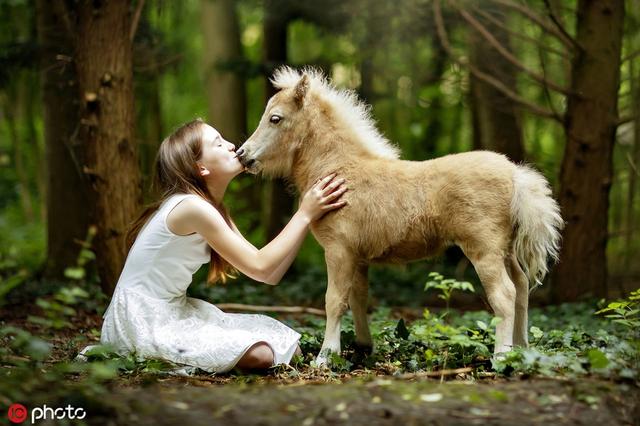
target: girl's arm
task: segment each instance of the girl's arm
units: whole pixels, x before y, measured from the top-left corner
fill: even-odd
[[[205,201],[194,198],[189,198],[185,200],[188,204],[182,216],[184,223],[188,223],[193,230],[203,236],[211,247],[221,256],[240,271],[253,279],[273,285],[277,284],[293,261],[308,231],[311,221],[318,219],[328,211],[344,206],[346,201],[336,201],[347,189],[341,185],[345,180],[340,180],[330,183],[336,175],[331,175],[315,184],[305,195],[298,210],[278,236],[259,250],[228,226],[219,211]]]
[[[277,268],[275,268],[274,271],[264,282],[269,283],[278,283],[282,278],[297,255],[298,249],[293,249]],[[230,220],[232,230],[250,244],[248,240],[244,237],[235,224],[233,220]]]
[[[269,276],[265,282],[273,285],[278,284],[286,272],[293,262],[298,252],[300,247],[304,240],[304,237],[295,249],[291,251],[283,261],[274,269],[273,273]]]

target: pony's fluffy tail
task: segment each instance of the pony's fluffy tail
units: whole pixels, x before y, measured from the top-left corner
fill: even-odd
[[[513,175],[514,191],[511,203],[511,215],[514,228],[514,248],[518,261],[532,285],[531,290],[540,285],[548,271],[547,260],[549,255],[554,261],[558,260],[561,236],[560,231],[564,225],[558,204],[551,196],[552,192],[546,179],[537,171],[526,165],[518,165]]]

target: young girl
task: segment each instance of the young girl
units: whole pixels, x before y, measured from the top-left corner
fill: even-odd
[[[110,344],[121,354],[134,352],[140,357],[156,357],[214,372],[225,372],[236,366],[246,369],[263,368],[290,361],[294,353],[299,353],[299,334],[276,320],[263,315],[225,313],[212,304],[185,295],[194,273],[205,263],[210,263],[208,282],[225,281],[235,269],[258,281],[273,285],[277,284],[293,261],[309,229],[309,224],[331,210],[338,209],[347,203],[339,199],[346,190],[343,179],[335,179],[335,174],[319,179],[302,198],[299,208],[281,233],[262,249],[257,249],[241,235],[222,205],[223,196],[230,181],[244,170],[236,156],[234,145],[227,141],[212,127],[198,119],[182,126],[162,142],[157,156],[155,183],[163,194],[159,201],[145,210],[133,225],[127,236],[130,250],[109,306],[103,316],[101,344]]]

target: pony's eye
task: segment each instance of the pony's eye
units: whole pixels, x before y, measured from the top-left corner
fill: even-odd
[[[270,123],[274,124],[278,124],[282,119],[282,117],[278,115],[272,115],[270,118]]]

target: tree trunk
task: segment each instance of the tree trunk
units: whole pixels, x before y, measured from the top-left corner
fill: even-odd
[[[359,20],[363,23],[364,27],[363,37],[358,47],[359,53],[359,59],[360,85],[358,89],[359,97],[365,102],[372,105],[376,101],[373,84],[375,73],[375,65],[373,59],[378,43],[379,39],[377,31],[379,31],[380,19],[378,16],[378,10],[372,7],[366,7],[359,10]]]
[[[449,147],[442,150],[445,152],[450,152],[455,153],[460,151],[461,147],[461,133],[463,125],[463,120],[464,106],[462,102],[460,102],[453,107],[453,111],[451,113],[450,128]],[[435,146],[436,152],[438,152],[438,148],[439,147]]]
[[[470,72],[470,89],[473,130],[473,143],[474,149],[487,149],[506,154],[512,161],[519,162],[524,159],[524,150],[519,116],[513,101],[491,86],[476,78]],[[498,51],[489,44],[482,36],[470,28],[469,47],[471,64],[481,71],[494,76],[509,88],[516,92],[516,74],[515,70]],[[508,34],[502,29],[491,24],[488,28],[501,45],[510,50],[510,42]],[[505,20],[509,14],[502,8],[497,5],[486,11],[499,20]]]
[[[238,64],[243,55],[240,40],[240,34],[233,0],[201,0],[201,6],[202,28],[204,36],[204,49],[203,54],[207,95],[210,123],[227,139],[237,144],[243,141],[246,136],[246,95],[244,79],[237,69]]]
[[[624,268],[627,273],[631,273],[631,266],[634,250],[632,244],[634,234],[637,233],[637,228],[640,221],[636,220],[634,207],[637,188],[638,167],[640,163],[640,75],[636,76],[634,71],[633,60],[630,65],[632,104],[632,111],[635,118],[633,125],[633,134],[631,138],[632,144],[630,148],[630,152],[631,164],[628,168],[629,177],[628,182],[625,219],[625,234],[624,243],[625,249]]]
[[[247,130],[246,80],[240,67],[243,57],[238,20],[235,3],[231,0],[201,0],[202,29],[204,36],[204,50],[203,54],[210,123],[227,139],[239,146],[246,140]],[[256,220],[250,220],[246,231],[250,232],[259,226],[259,217],[250,214],[260,210],[263,183],[246,174],[237,177],[239,190],[232,191],[230,195],[238,209],[238,214],[244,218],[256,217]]]
[[[145,197],[152,196],[147,190],[150,186],[153,179],[154,165],[157,153],[160,145],[165,136],[163,122],[160,93],[161,93],[160,81],[160,77],[156,62],[155,53],[151,65],[152,71],[136,77],[135,85],[136,97],[142,105],[138,110],[138,116],[137,123],[139,123],[137,137],[139,142],[138,147],[138,152],[141,169],[141,175],[143,191]],[[144,202],[149,202],[152,200],[147,200]]]
[[[278,0],[265,0],[264,37],[264,54],[268,73],[266,81],[266,95],[267,101],[276,91],[268,80],[274,68],[286,62],[287,54],[287,36],[288,12],[284,10],[286,1]],[[287,190],[285,182],[281,179],[274,179],[267,185],[269,210],[266,227],[267,240],[270,240],[279,234],[285,225],[293,210],[293,198]]]
[[[51,6],[51,1],[40,0],[36,1],[38,36],[41,55],[40,60],[45,146],[45,170],[41,171],[46,175],[47,259],[43,276],[49,279],[64,279],[64,268],[75,265],[80,248],[74,241],[84,240],[88,226],[88,218],[85,210],[89,204],[87,193],[83,189],[80,167],[72,155],[70,148],[71,136],[77,127],[78,119],[78,110],[76,98],[77,84],[74,69],[68,58],[72,57],[72,42],[65,28],[61,14]],[[55,57],[60,54],[62,59]]]
[[[579,0],[577,12],[577,41],[583,48],[575,52],[572,65],[571,92],[575,94],[569,96],[565,123],[566,146],[561,168],[560,183],[560,203],[563,216],[567,223],[564,231],[561,261],[555,270],[554,288],[556,301],[574,301],[586,295],[604,298],[607,294],[607,273],[606,254],[609,193],[612,181],[613,164],[612,157],[618,113],[617,108],[617,97],[620,75],[620,58],[623,28],[624,0]]]
[[[76,66],[81,117],[76,145],[80,166],[84,176],[84,184],[89,196],[88,211],[91,223],[97,226],[95,249],[97,257],[97,265],[103,291],[108,294],[112,293],[122,269],[126,255],[124,237],[127,227],[138,211],[141,203],[141,189],[136,146],[134,140],[134,118],[132,58],[131,23],[130,2],[121,0],[100,2],[83,0],[77,3],[77,25],[75,41],[76,53]]]
[[[43,152],[44,141],[37,131],[36,126],[36,122],[39,118],[37,113],[40,106],[40,98],[41,88],[39,82],[40,77],[39,72],[30,73],[29,78],[30,83],[26,89],[25,98],[26,100],[25,111],[26,136],[30,146],[31,171],[35,165],[36,173],[32,178],[36,191],[38,203],[39,219],[42,223],[46,223],[46,208],[45,204],[46,184],[46,173],[39,169],[45,164]]]
[[[424,141],[421,148],[421,155],[415,159],[422,159],[431,158],[435,155],[437,150],[436,145],[443,132],[443,123],[444,119],[442,98],[444,96],[441,89],[441,81],[447,65],[447,56],[438,39],[435,34],[430,34],[430,43],[432,52],[431,70],[425,83],[432,85],[436,84],[437,92],[437,96],[434,96],[426,112],[425,117],[426,123]]]
[[[11,98],[12,108],[7,108],[7,116],[6,121],[13,151],[13,156],[17,180],[17,187],[23,214],[28,222],[33,222],[35,218],[29,178],[27,168],[24,159],[25,159],[23,135],[18,130],[18,120],[25,120],[21,113],[22,102],[21,97],[23,94],[20,86],[24,84],[24,74],[20,78],[16,79],[17,90]]]
[[[159,147],[165,136],[162,112],[161,91],[161,66],[159,58],[161,54],[158,50],[155,39],[150,45],[144,42],[139,44],[134,38],[134,78],[135,98],[138,102],[136,123],[137,123],[136,133],[137,147],[139,158],[144,204],[152,202],[155,195],[151,193],[150,188],[153,180],[154,164]],[[138,27],[143,40],[151,25],[149,19],[153,8],[148,7],[141,11],[140,21]]]

